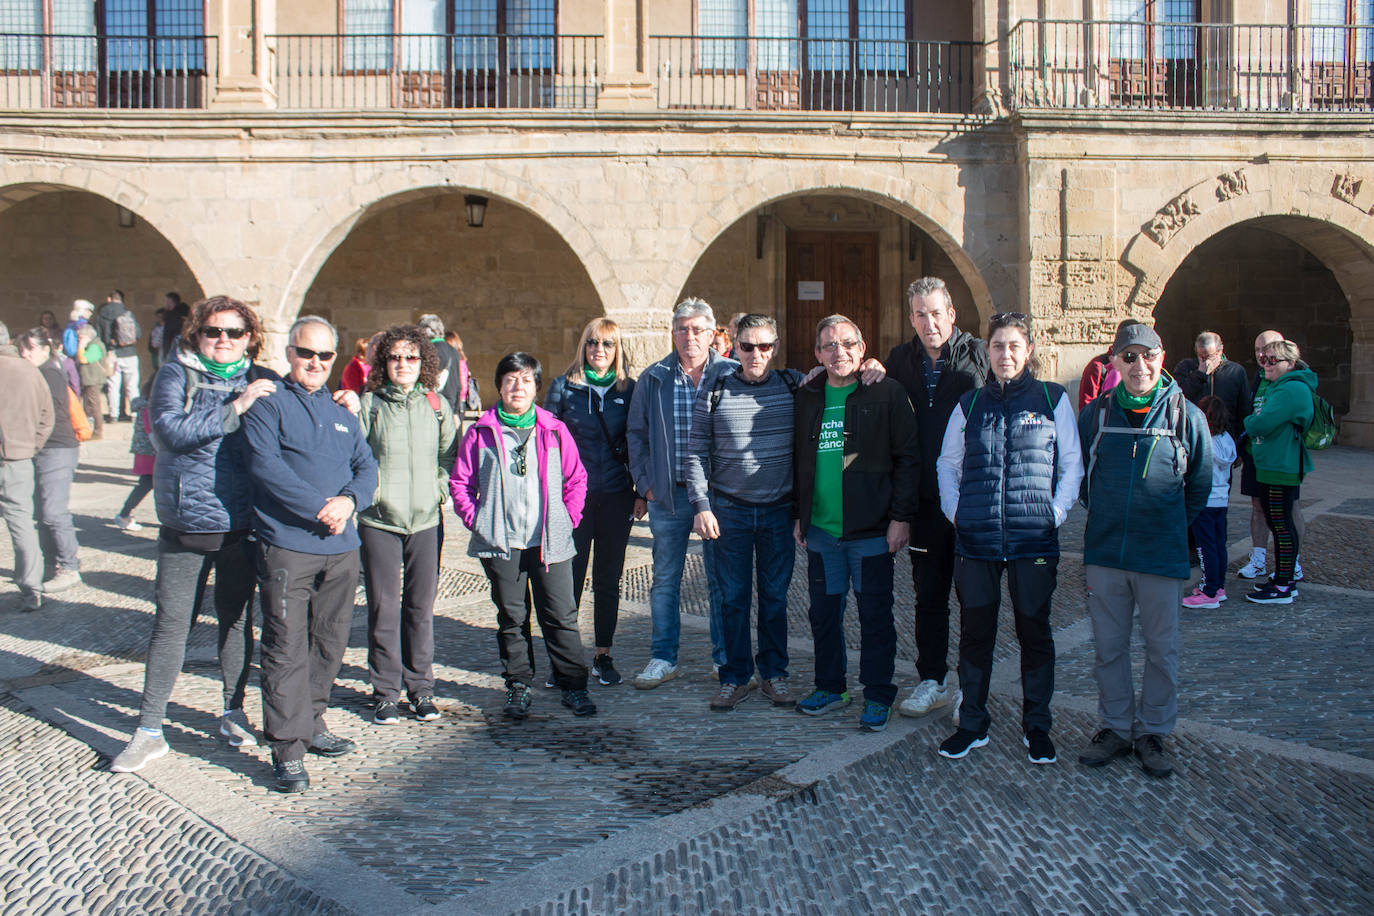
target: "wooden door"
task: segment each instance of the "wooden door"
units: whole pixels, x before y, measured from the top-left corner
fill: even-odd
[[[822,318],[836,313],[845,315],[858,325],[872,354],[876,343],[878,308],[878,233],[844,232],[789,232],[787,240],[787,316],[785,332],[786,366],[806,371],[817,364],[814,350],[816,325]]]

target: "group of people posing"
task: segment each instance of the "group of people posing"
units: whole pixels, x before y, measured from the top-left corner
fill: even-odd
[[[772,365],[780,343],[774,319],[753,313],[737,319],[731,358],[712,349],[718,323],[707,302],[687,298],[672,313],[672,351],[632,380],[616,322],[598,318],[585,326],[571,365],[544,389],[543,367],[530,353],[508,353],[494,372],[499,401],[464,430],[441,386],[442,325],[392,327],[372,338],[364,393],[327,390],[339,337],[324,318],[301,317],[289,331],[284,378],[256,364],[264,330],[251,307],[222,295],[197,303],[151,387],[148,411],[156,453],[153,486],[160,524],[155,615],[139,727],[111,768],[130,772],[169,752],[161,729],[193,614],[212,568],[224,691],[220,733],[235,746],[258,741],[243,708],[253,646],[253,586],[261,593],[263,726],[279,791],[307,789],[305,754],[346,755],[356,744],[329,731],[324,715],[347,641],[359,566],[366,584],[373,722],[436,719],[433,614],[448,499],[490,581],[506,692],[503,716],[528,717],[537,681],[531,613],[543,632],[553,686],[573,716],[595,715],[588,679],[610,686],[622,681],[612,657],[625,552],[633,520],[648,515],[653,555],[650,658],[632,684],[652,690],[678,675],[681,582],[692,531],[700,535],[709,594],[712,659],[720,682],[709,708],[728,712],[758,692],[772,705],[819,717],[851,705],[842,619],[851,588],[859,613],[860,728],[880,732],[894,710],[915,717],[954,703],[957,728],[938,748],[955,760],[988,743],[988,698],[1003,572],[1007,575],[1021,657],[1024,743],[1031,763],[1055,763],[1050,707],[1056,658],[1049,618],[1059,559],[1058,532],[1079,496],[1088,508],[1085,550],[1101,727],[1078,759],[1092,767],[1133,752],[1147,774],[1167,776],[1173,765],[1163,743],[1177,719],[1178,619],[1190,573],[1187,534],[1215,494],[1214,427],[1230,417],[1196,407],[1164,371],[1160,337],[1141,323],[1120,326],[1108,359],[1118,381],[1076,412],[1063,387],[1038,379],[1032,319],[1016,312],[993,315],[985,341],[957,329],[953,304],[943,281],[923,277],[906,292],[914,335],[880,363],[868,357],[861,327],[840,314],[819,322],[810,375]],[[1297,541],[1291,522],[1295,480],[1311,463],[1277,454],[1306,422],[1291,379],[1313,378],[1288,340],[1266,343],[1268,394],[1244,422],[1280,560],[1274,580],[1255,592],[1291,596]],[[803,697],[790,685],[786,606],[796,548],[805,548],[816,678]],[[919,682],[909,699],[896,703],[893,558],[904,549],[912,559]],[[950,587],[961,603],[958,690],[947,684]],[[578,627],[578,606],[591,570],[595,644],[589,669]],[[1135,692],[1129,647],[1137,606],[1147,655],[1141,691]],[[749,616],[757,583],[757,626]]]

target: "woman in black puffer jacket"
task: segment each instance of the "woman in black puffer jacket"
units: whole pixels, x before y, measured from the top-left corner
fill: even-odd
[[[629,363],[623,352],[618,323],[602,317],[589,322],[583,330],[576,355],[567,372],[553,381],[543,406],[566,425],[571,432],[588,475],[588,491],[583,517],[574,534],[577,552],[573,564],[575,599],[579,605],[591,553],[595,545],[595,562],[591,564],[594,605],[595,656],[591,674],[607,687],[623,680],[614,667],[610,652],[617,621],[625,553],[633,519],[645,515],[645,502],[636,496],[627,463],[626,425],[635,382],[628,377]]]
[[[251,307],[223,295],[196,303],[176,347],[154,379],[148,407],[157,454],[154,475],[155,504],[160,523],[154,628],[148,651],[139,728],[110,766],[114,772],[133,772],[169,751],[160,731],[172,689],[183,662],[189,629],[211,568],[215,571],[214,604],[219,626],[219,655],[224,687],[219,733],[235,746],[257,744],[243,709],[253,643],[249,604],[255,585],[253,555],[248,538],[252,516],[252,486],[246,466],[247,452],[239,434],[240,418],[258,398],[273,392],[278,376],[252,362],[264,338],[261,324]]]

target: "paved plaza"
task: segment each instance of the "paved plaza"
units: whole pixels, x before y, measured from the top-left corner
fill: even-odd
[[[919,721],[897,717],[881,735],[857,732],[858,706],[818,720],[770,708],[756,695],[731,714],[713,713],[704,581],[699,556],[690,557],[683,600],[682,676],[655,691],[592,687],[599,715],[576,720],[541,688],[528,722],[506,722],[488,587],[450,514],[435,628],[440,721],[374,727],[367,708],[365,611],[360,603],[329,719],[332,730],[361,744],[356,755],[307,761],[313,784],[306,795],[274,794],[266,748],[231,748],[217,737],[218,681],[212,616],[202,615],[192,630],[186,669],[172,697],[166,734],[174,752],[135,775],[111,775],[105,766],[135,725],[152,614],[155,538],[151,496],[135,514],[148,528],[125,534],[109,524],[133,481],[124,424],[115,424],[104,441],[85,444],[72,503],[82,547],[83,586],[49,600],[38,614],[19,613],[8,538],[0,538],[0,908],[5,913],[524,913],[1374,913],[1374,497],[1371,453],[1341,448],[1322,453],[1303,491],[1305,580],[1292,607],[1249,605],[1239,579],[1221,610],[1183,612],[1180,727],[1170,742],[1179,766],[1171,780],[1151,780],[1128,760],[1091,772],[1074,761],[1096,727],[1091,635],[1084,604],[1081,509],[1067,524],[1053,619],[1058,651],[1054,766],[1030,766],[1020,743],[1018,653],[1005,609],[993,687],[991,745],[955,762],[935,751],[951,727],[946,709]],[[615,660],[628,676],[648,661],[649,532],[641,523],[632,538]],[[808,688],[812,672],[803,557],[788,604],[794,687]],[[909,564],[898,559],[899,685],[915,683]],[[1233,562],[1248,548],[1248,499],[1234,498],[1228,523]],[[252,688],[247,713],[259,728],[262,710]]]

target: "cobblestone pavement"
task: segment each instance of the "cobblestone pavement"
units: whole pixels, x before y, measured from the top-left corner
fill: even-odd
[[[1088,772],[1072,761],[1096,726],[1091,637],[1083,602],[1080,515],[1067,523],[1053,618],[1059,651],[1054,767],[1031,767],[1019,742],[1017,652],[1008,611],[998,638],[991,744],[956,762],[934,752],[951,727],[944,711],[921,720],[898,719],[880,736],[856,731],[857,706],[817,720],[770,708],[756,695],[732,714],[712,714],[705,582],[699,556],[690,557],[683,593],[682,676],[656,691],[593,688],[601,713],[588,721],[571,718],[553,691],[538,690],[532,719],[517,726],[498,716],[502,694],[487,583],[450,523],[435,628],[440,721],[379,728],[368,720],[364,618],[360,605],[329,718],[332,729],[361,743],[360,752],[337,760],[309,759],[312,791],[291,797],[273,794],[265,749],[227,747],[216,737],[219,694],[211,619],[199,618],[169,712],[167,736],[174,752],[134,776],[109,774],[103,763],[133,728],[150,625],[156,529],[124,534],[107,524],[132,482],[125,443],[113,438],[85,446],[74,500],[85,583],[31,615],[17,612],[8,541],[0,545],[0,762],[0,910],[6,913],[239,912],[649,913],[1374,912],[1374,589],[1374,500],[1354,497],[1372,465],[1367,452],[1324,452],[1304,489],[1303,596],[1290,608],[1247,605],[1239,579],[1222,610],[1184,613],[1178,770],[1172,780],[1149,780],[1128,760]],[[616,659],[627,676],[648,660],[649,531],[641,524],[632,536]],[[804,690],[812,678],[802,552],[788,599],[794,685]],[[910,565],[899,558],[896,580],[900,684],[913,683]],[[1232,560],[1244,560],[1248,504],[1238,496],[1231,509]],[[958,612],[954,602],[950,662],[957,660]],[[151,524],[151,499],[135,515]]]

